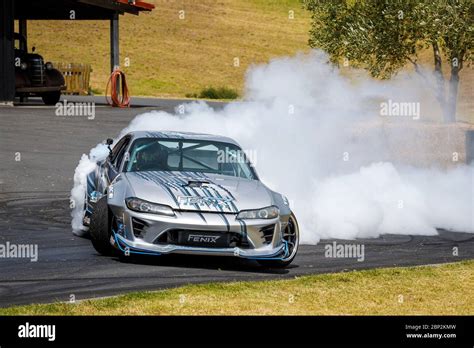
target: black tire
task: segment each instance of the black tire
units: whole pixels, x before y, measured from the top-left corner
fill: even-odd
[[[296,256],[299,245],[299,227],[295,215],[291,212],[290,221],[293,225],[292,225],[295,230],[295,235],[296,237],[294,243],[295,244],[294,248],[290,250],[290,257],[286,259],[280,260],[266,260],[264,259],[256,261],[261,265],[268,268],[285,268],[291,264]],[[289,227],[288,226],[284,233],[288,232]]]
[[[52,92],[48,92],[41,95],[43,102],[47,105],[54,105],[58,102],[59,102],[61,96],[61,92],[59,91],[54,91]]]
[[[116,254],[116,250],[110,242],[111,234],[110,222],[111,220],[111,214],[108,207],[107,200],[107,196],[104,196],[97,202],[93,211],[91,218],[89,229],[92,244],[96,251],[105,256],[112,256]]]

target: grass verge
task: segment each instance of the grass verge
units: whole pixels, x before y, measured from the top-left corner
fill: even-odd
[[[0,315],[347,315],[474,315],[474,261],[464,261],[457,263],[431,266],[379,269],[332,274],[314,275],[285,280],[250,282],[214,283],[188,286],[156,292],[137,292],[126,295],[96,300],[88,300],[73,304],[60,303],[22,306],[0,309]]]

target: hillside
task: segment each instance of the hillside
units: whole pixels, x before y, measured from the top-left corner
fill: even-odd
[[[149,0],[157,6],[154,11],[136,16],[128,15],[120,17],[121,53],[121,64],[126,73],[132,95],[183,97],[187,94],[199,93],[205,87],[229,87],[241,92],[245,72],[250,64],[268,61],[272,57],[293,54],[301,50],[307,50],[308,30],[310,19],[298,0],[233,0],[169,1]],[[104,92],[109,70],[109,22],[102,21],[29,21],[29,47],[36,46],[37,51],[47,59],[53,61],[87,63],[92,64],[93,72],[91,77],[92,89],[98,93]],[[129,58],[130,66],[124,67],[124,58]],[[239,60],[240,66],[234,66],[235,57]],[[294,19],[290,18],[290,11],[294,11]],[[183,11],[184,19],[179,18]]]
[[[242,95],[245,72],[251,64],[266,62],[273,57],[292,55],[299,51],[308,51],[308,31],[310,27],[310,14],[302,8],[300,0],[202,0],[198,1],[184,0],[168,1],[148,0],[157,6],[154,11],[136,16],[130,15],[122,16],[120,24],[121,46],[121,66],[126,73],[132,96],[182,97],[198,94],[206,87],[228,87]],[[29,21],[29,47],[36,46],[38,52],[49,61],[87,63],[92,65],[91,83],[93,92],[97,94],[104,93],[109,72],[109,23],[105,21]],[[466,66],[461,73],[459,98],[458,120],[474,122],[474,68]],[[419,63],[433,66],[431,50],[421,53]],[[443,61],[445,73],[448,78],[447,63]],[[130,67],[124,65],[126,59],[130,62]],[[407,63],[408,70],[413,68]],[[239,65],[235,66],[237,58]]]

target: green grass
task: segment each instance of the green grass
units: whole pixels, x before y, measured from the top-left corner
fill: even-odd
[[[168,290],[152,292],[136,292],[127,295],[95,300],[86,300],[75,304],[63,303],[23,306],[0,309],[0,315],[347,315],[474,315],[474,261],[465,261],[457,263],[431,266],[379,269],[332,274],[305,276],[287,280],[282,280],[251,282],[216,283],[197,285],[191,285]]]
[[[217,88],[211,87],[202,90],[198,97],[204,99],[237,99],[239,96],[238,92],[232,89],[224,87]]]

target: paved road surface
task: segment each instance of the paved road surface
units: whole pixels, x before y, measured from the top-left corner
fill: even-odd
[[[303,246],[291,268],[284,270],[271,270],[262,268],[252,261],[235,260],[231,258],[172,256],[157,258],[144,257],[127,262],[98,255],[87,240],[72,235],[70,227],[70,213],[68,207],[69,192],[72,186],[74,170],[82,153],[88,153],[91,147],[108,137],[114,137],[136,115],[149,110],[157,109],[171,111],[183,101],[142,99],[135,102],[136,107],[125,109],[114,109],[98,104],[94,121],[83,117],[56,117],[53,107],[46,107],[34,101],[25,106],[13,107],[0,107],[0,244],[39,244],[39,258],[37,262],[21,259],[0,259],[0,306],[38,302],[67,301],[73,293],[77,299],[105,296],[141,289],[156,289],[209,281],[254,280],[295,277],[301,275],[400,265],[415,265],[450,262],[474,258],[474,234],[441,232],[439,236],[408,236],[388,235],[375,239],[351,241],[336,241],[340,243],[357,243],[365,245],[365,259],[362,263],[354,259],[334,259],[324,257],[324,246],[334,241],[326,240],[315,246]],[[453,256],[453,249],[456,245],[459,249],[459,256]],[[216,103],[212,107],[220,108],[224,104]],[[19,153],[21,160],[16,162]]]

